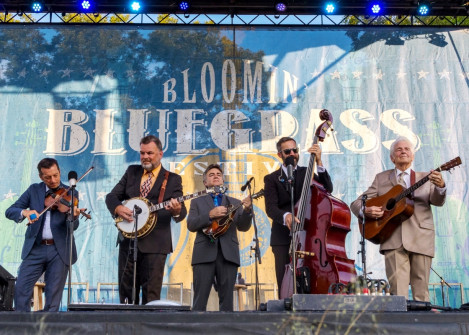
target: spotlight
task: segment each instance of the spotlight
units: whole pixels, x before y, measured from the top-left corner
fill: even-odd
[[[88,11],[90,9],[91,5],[90,1],[86,0],[85,0],[81,2],[81,8],[86,11]]]
[[[135,12],[139,12],[141,8],[141,6],[140,2],[136,1],[133,1],[130,5],[131,10]]]
[[[43,8],[42,4],[39,2],[33,2],[31,6],[31,7],[34,13],[35,12],[41,12]]]
[[[424,16],[429,14],[430,12],[430,3],[427,1],[419,1],[418,5],[417,10],[418,15]]]
[[[179,6],[180,10],[184,11],[184,12],[188,10],[190,6],[188,2],[184,1],[181,1],[179,4]]]
[[[378,3],[375,3],[371,4],[370,8],[370,12],[375,15],[377,15],[381,12],[382,8],[382,6]]]
[[[276,2],[275,8],[277,12],[285,12],[287,8],[286,4],[281,2],[277,3]]]
[[[325,4],[324,8],[326,13],[328,14],[332,14],[334,13],[336,9],[336,5],[334,3],[330,2],[329,2]]]

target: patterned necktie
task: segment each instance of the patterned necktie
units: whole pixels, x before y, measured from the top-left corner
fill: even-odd
[[[151,188],[151,183],[153,174],[151,171],[149,174],[148,172],[148,177],[141,186],[140,189],[140,196],[144,198],[147,196]]]
[[[405,183],[404,177],[406,173],[405,172],[401,172],[398,177],[398,183],[405,188],[407,188],[406,181]]]

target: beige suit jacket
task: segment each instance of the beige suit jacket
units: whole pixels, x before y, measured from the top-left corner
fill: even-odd
[[[414,193],[414,214],[397,228],[388,240],[381,244],[380,248],[380,252],[396,249],[402,246],[408,251],[434,257],[435,241],[435,229],[431,207],[430,205],[441,206],[445,203],[446,193],[440,194],[440,190],[433,184],[428,181],[420,187]],[[367,194],[367,200],[387,193],[393,187],[398,184],[394,168],[377,174],[371,186],[351,204],[351,211],[359,218],[362,199],[363,194]],[[416,182],[428,175],[428,172],[416,172]]]

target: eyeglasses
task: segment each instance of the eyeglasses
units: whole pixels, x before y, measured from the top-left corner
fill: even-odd
[[[286,149],[282,150],[284,154],[289,155],[293,150],[293,153],[296,153],[294,154],[298,153],[298,148],[294,148],[292,149]]]

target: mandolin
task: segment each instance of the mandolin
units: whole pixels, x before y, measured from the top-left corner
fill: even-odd
[[[203,230],[204,234],[208,236],[213,240],[224,234],[229,228],[233,221],[234,216],[236,211],[244,204],[241,203],[235,206],[231,204],[228,208],[228,213],[222,218],[218,220],[212,220],[211,225]],[[256,199],[264,196],[264,192],[263,188],[260,192],[254,193],[251,197],[252,199]]]
[[[377,206],[384,208],[384,213],[382,217],[378,219],[374,219],[365,217],[365,239],[375,244],[380,244],[386,241],[400,224],[412,216],[414,212],[414,202],[411,197],[412,193],[428,181],[430,173],[407,189],[401,185],[396,185],[386,193],[378,197],[370,199],[366,202],[366,207]],[[435,169],[438,172],[450,170],[461,164],[461,160],[459,156],[455,158]],[[360,233],[363,235],[362,229],[360,225]]]

